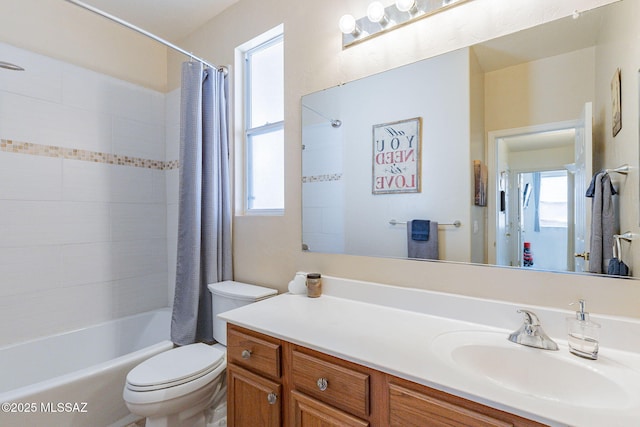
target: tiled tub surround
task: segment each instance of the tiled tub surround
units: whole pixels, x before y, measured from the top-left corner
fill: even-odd
[[[173,182],[177,176],[177,152],[174,141],[168,158],[165,135],[175,138],[178,132],[167,126],[167,116],[175,123],[176,108],[164,105],[170,96],[60,61],[0,43],[0,57],[25,67],[25,72],[3,72],[0,81],[0,291],[0,324],[11,326],[0,330],[0,346],[58,333],[125,316],[168,306],[168,266],[167,229],[167,204],[175,199]]]
[[[640,366],[640,322],[636,319],[592,315],[592,319],[602,324],[600,359],[592,361],[569,355],[566,343],[565,318],[573,315],[572,311],[516,304],[323,276],[324,294],[319,298],[308,298],[303,295],[284,294],[264,301],[224,313],[220,316],[231,323],[424,385],[553,426],[618,427],[636,425],[640,417]],[[473,331],[477,334],[489,333],[503,335],[504,343],[529,351],[544,352],[509,343],[506,337],[522,324],[523,316],[517,313],[518,308],[528,308],[538,315],[545,330],[560,346],[560,351],[548,354],[554,358],[567,358],[571,363],[596,371],[609,372],[614,366],[617,377],[609,380],[622,385],[630,396],[615,401],[609,410],[612,398],[607,391],[590,384],[584,384],[585,397],[590,402],[566,403],[538,395],[534,392],[515,392],[484,377],[455,368],[443,360],[436,345],[439,338],[452,331]],[[522,366],[536,379],[531,384],[534,390],[543,374],[541,366]],[[552,379],[561,383],[568,380],[561,375]]]

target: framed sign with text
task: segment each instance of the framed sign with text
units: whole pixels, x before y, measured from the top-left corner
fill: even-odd
[[[391,123],[373,125],[373,132],[372,194],[403,193],[415,193],[421,191],[421,133],[422,121],[420,117]]]

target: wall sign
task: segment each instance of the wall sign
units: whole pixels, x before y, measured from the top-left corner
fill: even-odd
[[[373,125],[373,143],[372,194],[407,193],[421,192],[421,118],[413,118],[407,120],[390,123]]]

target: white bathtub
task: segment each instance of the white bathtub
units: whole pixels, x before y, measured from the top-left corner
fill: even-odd
[[[0,426],[83,426],[94,427],[124,424],[130,420],[130,415],[121,396],[128,371],[145,359],[174,347],[169,339],[171,311],[167,308],[115,320],[83,329],[0,348]]]

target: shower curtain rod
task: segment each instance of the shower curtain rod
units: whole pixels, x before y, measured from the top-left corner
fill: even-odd
[[[214,65],[199,57],[187,51],[156,35],[134,25],[124,20],[78,0],[65,0],[68,2],[92,12],[108,19],[146,36],[162,44],[187,56],[192,59],[197,61],[209,67],[222,71],[226,74],[228,71],[227,67]]]

